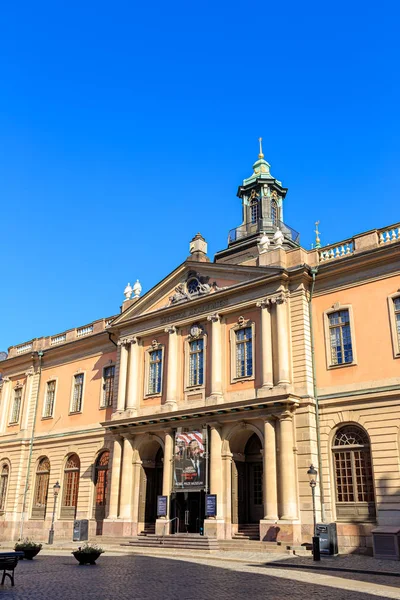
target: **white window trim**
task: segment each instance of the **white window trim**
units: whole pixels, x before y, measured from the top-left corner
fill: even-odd
[[[400,293],[399,291],[387,297],[388,298],[389,316],[391,333],[394,358],[400,358],[400,345],[398,336],[397,332],[395,312],[394,305],[394,301],[396,298],[400,298]]]
[[[45,385],[44,396],[43,401],[42,420],[53,419],[54,417],[56,406],[57,395],[58,387],[58,377],[54,376],[56,377],[51,377],[46,380]],[[47,390],[48,383],[52,381],[55,381],[55,391],[54,396],[53,411],[51,416],[47,416],[45,413],[46,404]]]
[[[231,371],[231,383],[234,383],[242,381],[246,381],[255,380],[256,365],[255,348],[255,321],[247,320],[240,316],[237,324],[230,328],[230,343]],[[251,327],[252,331],[252,375],[248,376],[238,377],[236,374],[236,332],[242,329],[249,328],[247,327]]]
[[[0,515],[4,515],[7,511],[8,496],[9,494],[11,475],[11,464],[9,460],[7,459],[3,459],[0,464],[0,475],[4,465],[8,466],[8,476],[7,485],[4,503],[4,508],[0,510]]]
[[[12,388],[11,400],[9,412],[9,416],[8,425],[13,426],[19,425],[21,422],[24,404],[25,392],[26,387],[25,384],[17,384]],[[15,392],[17,389],[21,389],[21,401],[19,410],[18,421],[12,421],[13,407],[14,409]]]
[[[107,368],[114,367],[114,383],[113,392],[114,394],[116,387],[115,389],[116,379],[115,377],[116,373],[116,366],[114,361],[113,361],[103,366],[102,372],[101,388],[100,393],[100,405],[99,405],[101,410],[114,407],[113,406],[113,400],[110,406],[103,404],[104,388],[105,382],[105,378],[104,373]]]
[[[325,342],[326,364],[328,370],[332,370],[349,367],[357,365],[357,357],[355,335],[355,329],[353,311],[352,305],[336,303],[323,313]],[[352,348],[352,354],[353,358],[352,362],[334,365],[332,361],[329,320],[329,315],[336,312],[342,311],[343,310],[347,310],[349,314],[350,332]]]
[[[204,332],[197,337],[187,336],[184,342],[184,390],[192,392],[196,390],[201,390],[205,389],[206,380],[207,350],[207,334]],[[203,383],[198,385],[190,385],[190,342],[195,341],[203,338]]]
[[[74,415],[81,414],[83,413],[84,405],[85,394],[86,380],[86,370],[77,370],[72,376],[72,380],[70,397],[69,410],[69,415]],[[73,399],[74,389],[75,377],[76,375],[80,375],[82,374],[83,376],[82,401],[81,406],[81,410],[79,411],[72,411]]]
[[[151,346],[147,347],[145,351],[145,366],[144,389],[144,398],[148,398],[161,397],[163,393],[164,370],[165,368],[165,345],[157,343],[157,340],[154,340]],[[148,389],[149,387],[149,380],[150,358],[150,353],[155,350],[161,350],[162,354],[161,360],[162,360],[160,391],[159,393],[149,393]]]

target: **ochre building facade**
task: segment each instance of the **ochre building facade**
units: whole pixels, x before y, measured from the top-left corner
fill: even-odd
[[[340,551],[371,551],[371,531],[378,525],[400,525],[399,427],[400,423],[400,226],[366,232],[334,245],[307,250],[300,246],[298,234],[283,221],[283,207],[287,190],[271,175],[269,165],[260,154],[251,174],[237,190],[242,203],[242,224],[229,232],[228,246],[209,261],[206,242],[199,233],[190,242],[190,255],[180,266],[144,295],[129,286],[119,314],[70,331],[12,346],[0,366],[2,372],[0,415],[0,539],[15,539],[26,536],[46,539],[54,511],[53,485],[61,484],[55,507],[55,538],[71,538],[74,519],[89,519],[91,535],[134,537],[144,531],[167,535],[185,532],[224,539],[250,537],[299,545],[310,541],[313,528],[313,509],[307,471],[312,463],[317,469],[316,520],[337,523]],[[216,495],[215,512],[206,516],[206,494]]]

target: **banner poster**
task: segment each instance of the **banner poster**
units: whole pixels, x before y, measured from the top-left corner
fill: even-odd
[[[179,428],[175,435],[174,468],[174,487],[175,491],[183,490],[186,491],[194,491],[205,490],[207,486],[207,454],[206,450],[207,434],[207,430],[182,432]]]

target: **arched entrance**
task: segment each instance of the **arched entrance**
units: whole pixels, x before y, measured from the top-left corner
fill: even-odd
[[[103,531],[103,522],[105,518],[105,512],[107,500],[108,484],[108,480],[109,460],[110,454],[108,450],[104,450],[98,457],[95,466],[95,474],[94,482],[95,486],[94,509],[94,516],[96,523],[96,535],[102,535]]]
[[[259,522],[263,517],[263,477],[262,444],[258,435],[250,430],[246,430],[237,434],[231,444],[233,457],[232,462],[232,523],[237,531],[243,531],[247,529],[250,537],[257,535]]]
[[[146,533],[155,533],[155,524],[157,517],[157,496],[162,494],[163,465],[164,455],[163,449],[157,441],[153,441],[148,443],[140,450],[140,454],[142,462],[140,479],[139,500],[139,524]]]

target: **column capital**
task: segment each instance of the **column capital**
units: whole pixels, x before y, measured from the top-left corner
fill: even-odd
[[[172,334],[177,333],[178,329],[176,326],[172,325],[173,326],[166,327],[164,330],[165,333]]]
[[[207,422],[207,425],[212,429],[216,429],[214,430],[220,431],[221,427],[221,423],[216,421],[211,421],[213,422]]]
[[[8,377],[6,376],[2,378],[2,380],[4,383],[8,383],[12,380]]]
[[[30,377],[34,375],[34,370],[32,366],[31,368],[30,368],[25,372],[25,376]]]
[[[131,433],[122,433],[121,436],[123,438],[124,442],[125,440],[131,442],[131,446],[135,438],[135,435]]]
[[[134,336],[130,336],[128,337],[119,339],[117,343],[118,346],[128,346],[133,343],[137,343],[139,339]]]
[[[221,315],[218,313],[214,313],[212,314],[207,316],[207,320],[213,323],[218,322],[220,322],[221,318]]]
[[[257,308],[266,309],[270,308],[271,305],[270,298],[264,298],[256,303]]]
[[[268,422],[272,424],[275,424],[277,420],[277,416],[275,415],[268,415],[264,417],[264,422]]]
[[[280,414],[278,416],[279,421],[292,420],[294,415],[292,410],[287,409]]]

